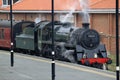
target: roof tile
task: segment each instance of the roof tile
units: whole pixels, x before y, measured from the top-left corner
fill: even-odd
[[[115,9],[116,5],[115,1],[116,2],[115,0],[97,0],[97,2],[93,3],[91,6],[92,9]],[[120,6],[120,1],[119,4]]]
[[[51,0],[35,0],[33,3],[33,0],[20,0],[20,1],[14,4],[13,6],[13,10],[51,10]],[[74,1],[76,0],[54,0],[54,6],[55,10],[71,10],[72,7],[77,7],[79,10],[79,5],[78,0]],[[5,10],[9,10],[9,7],[5,9]]]
[[[2,0],[0,0],[0,10],[2,7]]]

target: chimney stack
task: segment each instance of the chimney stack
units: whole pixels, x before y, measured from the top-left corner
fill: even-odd
[[[82,23],[83,28],[85,29],[89,29],[89,23]]]

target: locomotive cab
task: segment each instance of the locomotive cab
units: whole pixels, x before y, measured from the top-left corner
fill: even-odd
[[[34,31],[33,33],[34,26],[34,22],[28,21],[23,22],[25,21],[18,23],[18,24],[22,26],[20,28],[23,30],[18,34],[17,34],[15,38],[16,44],[16,48],[19,49],[32,50],[34,50]]]

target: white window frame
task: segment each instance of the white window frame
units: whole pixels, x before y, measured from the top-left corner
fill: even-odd
[[[2,5],[4,6],[8,6],[10,4],[8,4],[10,0],[6,0],[2,0]],[[12,4],[15,3],[14,0],[12,0]],[[15,2],[20,1],[18,0]],[[3,2],[5,1],[5,3]]]
[[[2,2],[3,6],[7,6],[8,4],[8,0],[2,0]],[[6,1],[5,3],[3,2]]]

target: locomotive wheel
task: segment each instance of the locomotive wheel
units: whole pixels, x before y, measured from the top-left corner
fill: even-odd
[[[31,55],[34,55],[35,53],[35,52],[30,50],[30,51],[27,52]]]
[[[22,53],[25,54],[27,54],[27,51],[22,49]]]
[[[52,51],[49,45],[45,45],[43,48],[42,52],[42,56],[48,58],[52,58],[51,51]]]
[[[35,51],[35,55],[37,56],[41,56],[42,57],[41,51],[40,50],[36,50],[38,51]]]
[[[86,67],[87,66],[91,65],[90,64],[90,63],[87,59],[85,62]]]
[[[102,64],[102,69],[104,70],[108,70],[108,68],[107,64]]]
[[[93,64],[93,67],[105,70],[108,70],[108,68],[107,64],[104,64],[97,63]]]
[[[60,60],[61,58],[61,54],[60,56],[61,52],[61,47],[60,46],[56,46],[55,48],[55,52],[56,54],[55,55],[56,59]]]

